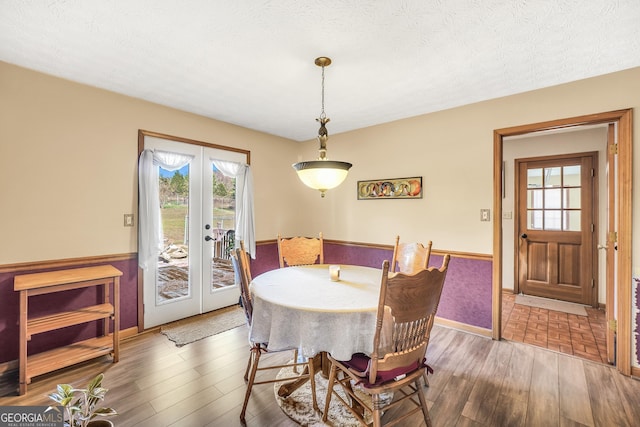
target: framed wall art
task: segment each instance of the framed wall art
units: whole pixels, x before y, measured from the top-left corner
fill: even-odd
[[[422,177],[412,177],[408,178],[381,179],[361,181],[357,181],[357,194],[358,200],[389,199],[417,199],[422,198]]]

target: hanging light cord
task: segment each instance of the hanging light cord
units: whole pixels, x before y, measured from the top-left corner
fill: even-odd
[[[318,140],[320,145],[319,152],[319,160],[326,160],[326,143],[328,139],[328,132],[326,128],[326,124],[331,120],[326,117],[325,108],[324,90],[325,74],[325,67],[326,66],[322,65],[321,95],[321,112],[320,117],[316,121],[320,122],[320,127],[318,131]]]
[[[321,91],[321,109],[320,120],[324,119],[326,118],[325,109],[325,66],[322,66],[322,70]]]

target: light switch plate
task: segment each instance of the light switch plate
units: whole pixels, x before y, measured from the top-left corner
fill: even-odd
[[[481,212],[480,219],[482,221],[490,221],[490,209],[481,209],[480,214]]]
[[[132,214],[124,214],[124,226],[127,227],[133,227],[134,223],[134,215]]]

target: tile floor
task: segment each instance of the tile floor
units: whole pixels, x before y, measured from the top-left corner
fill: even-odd
[[[607,363],[606,343],[605,332],[606,320],[604,310],[586,307],[587,316],[580,316],[572,314],[517,304],[515,304],[515,294],[506,290],[503,294],[502,313],[503,339],[521,342],[573,355],[596,362]]]

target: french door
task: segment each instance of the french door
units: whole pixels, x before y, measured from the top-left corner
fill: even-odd
[[[246,156],[240,153],[145,135],[143,149],[156,150],[166,155],[189,160],[175,170],[158,166],[160,221],[163,240],[159,249],[157,260],[144,269],[144,326],[148,328],[238,303],[239,293],[229,258],[230,251],[234,244],[235,214],[235,179],[224,177],[213,164],[213,160],[222,160],[246,163]]]

